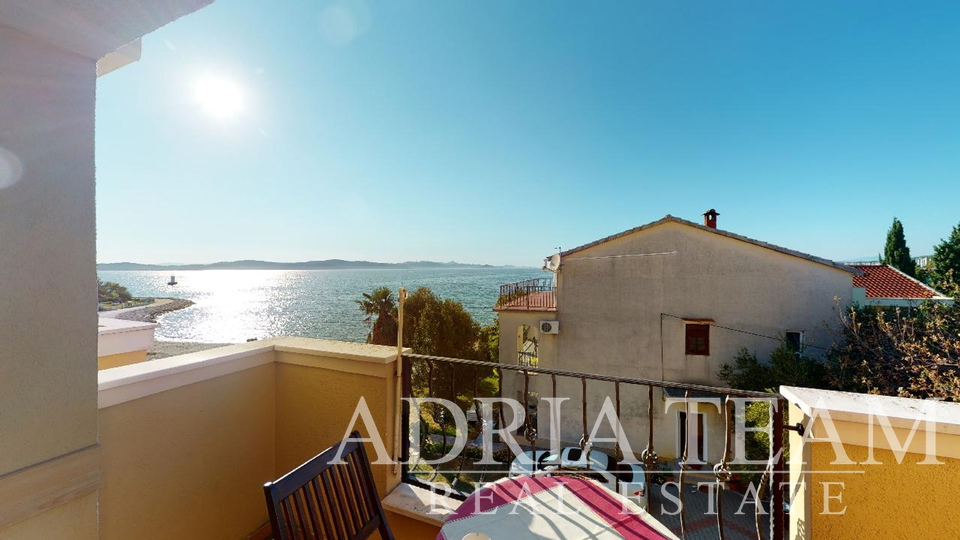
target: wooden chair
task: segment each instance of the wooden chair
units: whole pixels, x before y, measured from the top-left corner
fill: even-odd
[[[355,442],[361,435],[355,431],[350,435],[350,441],[333,446],[275,481],[263,485],[274,537],[279,540],[321,539],[340,540],[360,540],[368,538],[378,529],[383,540],[395,540],[387,522],[374,482],[369,462],[362,442]],[[344,446],[340,464],[332,464],[340,444]]]

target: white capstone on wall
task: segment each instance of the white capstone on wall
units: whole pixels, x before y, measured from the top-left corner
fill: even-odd
[[[98,324],[98,357],[102,357],[132,352],[149,350],[153,346],[155,330],[160,324],[109,318],[100,318]]]

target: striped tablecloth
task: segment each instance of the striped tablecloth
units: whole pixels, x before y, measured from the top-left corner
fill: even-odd
[[[483,533],[492,540],[562,539],[567,540],[595,539],[600,540],[677,540],[676,536],[649,514],[631,501],[591,480],[575,477],[521,476],[502,480],[478,490],[470,496],[446,522],[436,540],[461,540],[471,533]]]

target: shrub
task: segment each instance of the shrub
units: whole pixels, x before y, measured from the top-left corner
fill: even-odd
[[[131,301],[133,297],[127,288],[115,282],[104,282],[98,279],[98,302],[127,302]]]
[[[960,402],[960,375],[957,370],[960,359],[960,307],[936,302],[927,302],[914,308],[855,307],[841,313],[839,339],[828,355],[829,379],[832,386],[839,390],[915,398],[937,398]]]
[[[819,360],[806,356],[802,347],[799,351],[787,341],[781,340],[780,345],[772,352],[768,363],[761,363],[755,354],[743,348],[734,360],[733,364],[726,364],[721,367],[718,376],[731,387],[744,390],[776,392],[780,385],[799,386],[817,388],[829,388],[829,383],[825,366]]]

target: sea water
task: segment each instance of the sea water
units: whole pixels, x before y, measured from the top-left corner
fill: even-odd
[[[385,286],[396,292],[401,286],[412,292],[418,287],[428,287],[441,297],[456,300],[481,324],[490,324],[495,316],[492,309],[497,300],[501,284],[550,275],[533,268],[445,269],[293,270],[208,270],[173,272],[167,271],[97,271],[101,280],[117,282],[127,287],[135,297],[182,297],[196,303],[192,306],[160,316],[156,336],[158,340],[215,343],[232,343],[283,335],[361,342],[365,340],[369,327],[357,303],[364,293]],[[172,273],[176,275],[177,286],[166,285]]]

